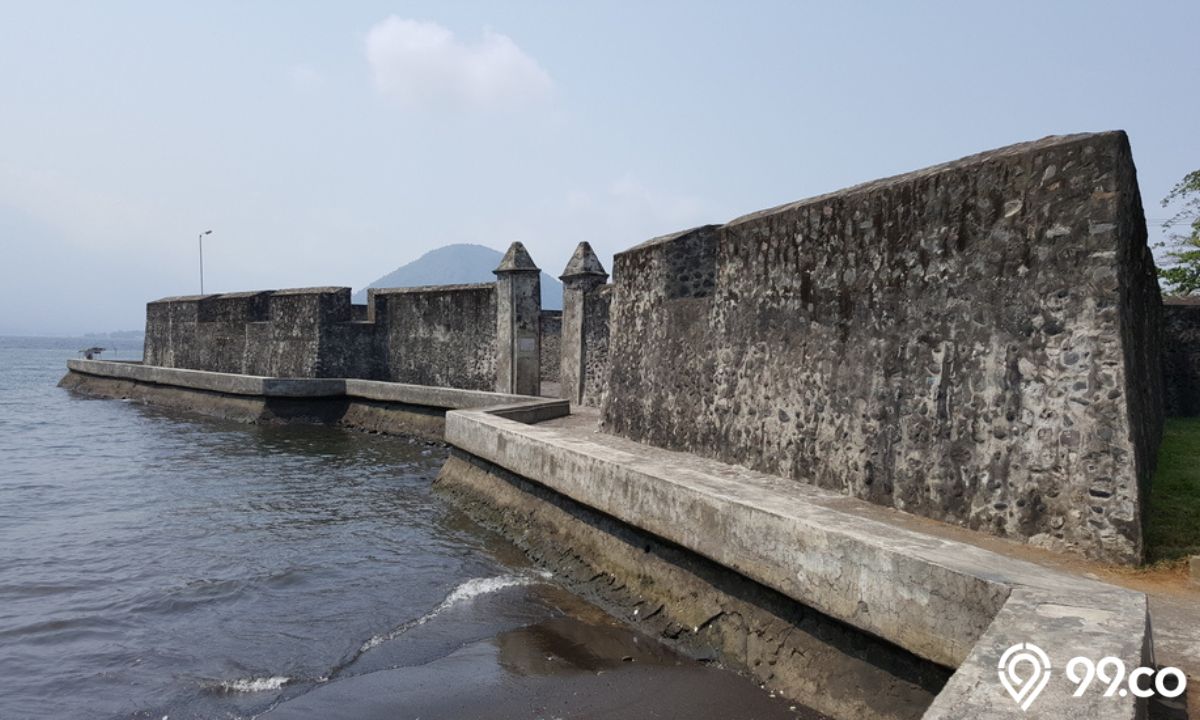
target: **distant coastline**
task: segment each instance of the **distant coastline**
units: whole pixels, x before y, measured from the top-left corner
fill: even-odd
[[[88,338],[115,339],[128,339],[143,340],[145,334],[143,329],[129,330],[102,332],[94,332],[84,333],[81,337]]]

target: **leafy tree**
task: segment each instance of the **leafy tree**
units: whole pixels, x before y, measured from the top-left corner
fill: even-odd
[[[1174,186],[1162,203],[1163,208],[1176,202],[1182,203],[1179,211],[1165,222],[1163,226],[1167,230],[1184,224],[1188,229],[1187,234],[1175,232],[1170,235],[1171,248],[1165,255],[1173,264],[1160,270],[1160,276],[1168,286],[1168,290],[1178,295],[1191,295],[1200,291],[1200,169],[1190,173]]]

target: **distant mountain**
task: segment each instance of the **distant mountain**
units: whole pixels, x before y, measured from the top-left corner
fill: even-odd
[[[388,288],[490,282],[496,279],[492,271],[499,265],[503,257],[502,253],[484,246],[472,244],[452,244],[431,251],[369,284],[368,288]],[[540,276],[543,309],[561,309],[562,287],[560,282],[543,271]],[[366,289],[362,289],[353,295],[353,302],[365,305],[367,298]]]

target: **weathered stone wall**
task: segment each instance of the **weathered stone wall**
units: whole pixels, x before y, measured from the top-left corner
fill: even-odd
[[[563,283],[563,318],[560,362],[561,368],[560,396],[575,404],[593,406],[599,406],[607,380],[608,329],[611,286],[605,284],[609,275],[587,241],[579,243],[560,277]]]
[[[540,272],[521,242],[513,242],[494,273],[496,277],[495,290],[497,297],[496,329],[497,345],[495,390],[499,392],[535,396],[540,394],[541,386],[540,316],[541,310]]]
[[[474,286],[452,286],[372,291],[371,306],[351,306],[349,288],[314,288],[169,298],[147,304],[145,364],[172,368],[184,368],[272,377],[341,377],[383,380],[468,389],[492,390],[495,384],[497,309],[494,283]]]
[[[331,346],[326,335],[328,328],[335,323],[344,323],[350,320],[350,288],[327,287],[272,291],[269,298],[269,336],[265,346],[255,353],[256,359],[263,364],[247,368],[247,374],[281,377],[330,377],[326,366],[333,366],[330,355],[338,353]]]
[[[280,377],[320,377],[322,330],[335,322],[344,322],[349,310],[346,288],[306,288],[210,295],[194,301],[197,307],[195,322],[171,322],[165,335],[160,323],[150,319],[162,315],[178,319],[180,313],[174,308],[191,304],[193,299],[170,299],[149,304],[146,345],[156,347],[164,345],[189,348],[185,354],[146,354],[145,362],[150,365]],[[155,306],[166,306],[165,313]]]
[[[368,293],[377,331],[383,339],[386,368],[383,379],[406,383],[491,391],[496,383],[496,355],[497,301],[495,283],[373,290]]]
[[[1166,411],[1169,416],[1200,416],[1200,297],[1164,297],[1164,346],[1163,357]]]
[[[542,381],[558,382],[560,375],[560,362],[562,327],[562,321],[563,315],[561,310],[542,310],[540,318],[540,331],[541,335],[540,348],[541,357],[540,366],[540,376]]]
[[[199,363],[195,350],[199,302],[204,296],[183,296],[167,298],[148,303],[144,351],[144,363],[169,367],[192,367]]]
[[[197,321],[194,332],[195,343],[194,354],[196,364],[217,372],[227,372],[238,373],[243,371],[248,323],[267,320],[269,310],[270,294],[265,292],[243,292],[204,297],[197,305]]]
[[[387,367],[386,336],[371,322],[353,320],[349,322],[338,322],[323,328],[321,352],[322,362],[321,376],[380,380],[387,379]]]
[[[609,328],[610,309],[613,289],[613,285],[602,285],[588,291],[583,305],[582,322],[582,348],[581,355],[582,391],[579,404],[594,407],[601,406],[608,380]]]
[[[686,450],[812,483],[914,513],[1111,560],[1134,561],[1142,557],[1141,504],[1161,429],[1157,291],[1128,141],[1122,132],[1045,139],[992,152],[645,243],[616,257],[608,385],[602,412],[606,430],[668,448]]]

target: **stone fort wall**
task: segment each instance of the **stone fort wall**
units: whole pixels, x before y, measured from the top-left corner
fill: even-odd
[[[151,365],[273,377],[347,377],[480,390],[496,389],[496,296],[494,284],[372,290],[365,310],[352,308],[349,288],[312,288],[169,298],[148,304],[144,363]]]
[[[1163,356],[1166,410],[1169,416],[1200,416],[1200,297],[1164,297],[1164,351]]]
[[[540,349],[541,367],[540,376],[542,381],[551,382],[558,382],[560,378],[561,354],[561,342],[563,314],[561,310],[542,310],[540,317]]]
[[[582,377],[582,389],[578,404],[596,407],[601,406],[608,381],[610,316],[613,285],[606,284],[589,291],[585,296],[581,321],[582,329],[581,356],[579,364]]]
[[[581,243],[565,269],[563,313],[539,310],[534,263],[517,243],[496,271],[504,283],[371,291],[367,307],[351,305],[348,288],[318,288],[165,299],[147,306],[147,364],[277,377],[346,377],[515,393],[519,373],[527,393],[539,382],[558,382],[564,399],[601,408],[604,429],[650,444],[706,455],[970,528],[1126,563],[1142,556],[1142,518],[1164,413],[1200,415],[1200,302],[1160,300],[1128,143],[1122,132],[1052,138],[1016,146],[653,240],[618,255],[613,284],[588,244]]]
[[[146,365],[283,378],[356,378],[452,388],[512,392],[517,382],[527,391],[537,392],[541,357],[524,349],[528,339],[511,332],[514,325],[538,327],[541,319],[538,270],[522,246],[515,242],[498,271],[508,292],[499,293],[500,283],[369,290],[367,306],[352,305],[349,287],[325,287],[166,298],[148,304],[144,361]],[[499,372],[506,352],[519,360],[507,374]]]
[[[480,284],[373,290],[368,290],[368,310],[376,328],[378,351],[384,365],[381,379],[414,384],[474,389],[492,389],[496,384],[497,327],[495,283]]]
[[[1003,149],[648,242],[616,256],[603,421],[606,430],[666,448],[688,451],[807,482],[920,515],[1120,562],[1142,558],[1142,505],[1162,428],[1161,304],[1128,142],[1120,132],[1047,139]]]

